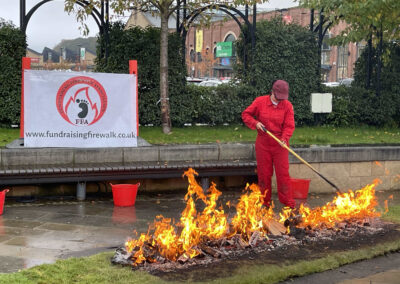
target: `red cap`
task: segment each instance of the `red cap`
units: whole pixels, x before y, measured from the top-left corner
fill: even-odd
[[[280,100],[288,99],[289,93],[289,86],[287,82],[283,80],[279,80],[275,81],[272,87],[272,89],[274,93],[276,98]]]

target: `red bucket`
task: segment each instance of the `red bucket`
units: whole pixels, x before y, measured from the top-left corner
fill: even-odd
[[[0,191],[0,215],[4,214],[3,213],[5,198],[5,194],[9,192],[9,189],[4,189],[6,190]]]
[[[291,182],[292,194],[294,199],[307,199],[309,188],[310,180],[308,179],[295,179],[291,178]]]
[[[140,185],[140,183],[134,184],[120,184],[114,185],[110,183],[112,189],[114,205],[123,207],[126,206],[134,206],[135,204],[137,192]]]

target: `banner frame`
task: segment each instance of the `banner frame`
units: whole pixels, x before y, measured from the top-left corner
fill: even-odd
[[[21,100],[20,119],[20,138],[24,138],[24,71],[27,69],[31,69],[31,58],[27,57],[23,57],[22,60],[22,66],[21,70],[22,70],[21,90]]]
[[[21,99],[20,120],[20,138],[24,138],[25,134],[24,133],[24,117],[25,119],[24,110],[25,112],[24,105],[24,82],[25,84],[24,77],[24,71],[27,70],[31,69],[31,58],[27,57],[22,57],[22,64],[21,71],[22,69],[21,80]],[[139,136],[139,119],[138,98],[138,73],[137,60],[129,60],[129,74],[137,76],[136,77],[136,117],[137,139]]]

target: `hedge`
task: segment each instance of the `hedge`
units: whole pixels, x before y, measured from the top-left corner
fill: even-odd
[[[325,91],[333,93],[333,112],[327,116],[326,123],[338,126],[358,125],[363,124],[378,126],[388,126],[393,127],[400,126],[400,43],[384,43],[384,58],[381,73],[381,91],[380,95],[376,95],[377,79],[376,68],[377,64],[376,49],[373,47],[371,56],[372,66],[370,89],[366,90],[368,48],[365,48],[356,63],[354,77],[355,79],[351,87],[345,87],[327,88]]]
[[[119,21],[111,25],[109,35],[109,57],[107,62],[98,56],[96,71],[114,73],[129,73],[129,68],[128,61],[134,59],[138,61],[138,72],[139,118],[139,122],[143,125],[149,124],[160,125],[160,105],[158,102],[160,98],[159,84],[160,78],[160,29],[152,27],[142,28],[136,27],[125,30],[125,25]],[[183,63],[181,39],[178,34],[173,33],[169,35],[169,95],[171,101],[178,101],[184,99],[185,88],[186,68]],[[171,105],[172,121],[181,119],[176,117],[180,112]],[[100,49],[104,44],[104,39],[100,37],[97,54],[99,55]]]
[[[26,48],[26,40],[24,35],[12,23],[4,21],[0,17],[0,125],[9,127],[12,124],[18,124],[20,120],[20,109],[21,87],[21,67],[22,57],[25,56]]]
[[[289,83],[290,89],[289,98],[294,107],[295,113],[295,118],[297,125],[309,124],[313,122],[313,116],[310,109],[310,97],[311,93],[317,91],[319,87],[318,52],[316,39],[314,34],[305,28],[296,24],[285,24],[279,16],[269,21],[265,20],[257,22],[256,37],[256,51],[252,58],[248,57],[250,62],[248,70],[244,73],[243,66],[239,65],[236,69],[240,79],[246,84],[254,86],[260,94],[266,94],[270,92],[273,82],[278,79],[284,79]],[[243,51],[245,43],[242,36],[237,45],[238,54],[243,62]],[[251,51],[251,45],[247,44],[247,50]]]
[[[186,93],[182,94],[181,97],[175,96],[171,98],[171,108],[177,113],[173,112],[173,121],[175,126],[181,126],[185,123],[204,123],[212,125],[221,125],[225,123],[241,123],[241,113],[247,105],[249,105],[258,94],[255,88],[244,85],[222,84],[216,87],[204,87],[193,85],[188,85],[186,89]]]
[[[365,54],[357,61],[354,87],[327,88],[320,85],[318,73],[318,55],[315,35],[303,27],[293,24],[286,25],[279,18],[269,21],[257,22],[257,42],[255,56],[245,73],[240,63],[235,68],[241,83],[234,85],[223,84],[217,87],[201,87],[193,85],[185,85],[186,69],[182,62],[181,39],[175,34],[170,34],[169,43],[169,89],[172,126],[182,126],[186,123],[205,123],[213,125],[220,125],[226,123],[242,123],[240,113],[258,96],[269,93],[274,79],[286,79],[290,85],[290,99],[294,106],[297,126],[314,124],[314,117],[310,109],[310,94],[314,92],[333,92],[333,112],[324,116],[323,123],[338,126],[350,126],[364,124],[380,126],[385,125],[398,125],[400,116],[399,97],[399,81],[394,78],[399,77],[400,55],[398,44],[391,45],[382,70],[382,92],[380,97],[376,96],[374,90],[366,90],[361,78],[365,78]],[[122,23],[112,24],[110,35],[110,56],[107,63],[99,59],[97,71],[128,73],[128,59],[137,59],[139,70],[139,122],[143,125],[160,125],[159,94],[159,28],[136,28],[125,30]],[[243,53],[244,43],[241,38],[237,43],[239,58]],[[102,38],[98,40],[102,45]]]

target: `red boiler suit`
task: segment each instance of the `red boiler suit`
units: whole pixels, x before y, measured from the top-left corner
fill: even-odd
[[[275,169],[277,182],[278,196],[281,203],[292,208],[295,208],[295,202],[292,196],[292,192],[290,184],[288,150],[284,148],[266,133],[258,130],[255,146],[257,165],[258,182],[261,190],[264,195],[264,205],[269,206],[271,199],[271,178],[273,174],[273,166]],[[250,129],[256,129],[257,122],[261,122],[266,128],[279,139],[284,140],[289,147],[289,140],[292,135],[295,128],[293,105],[287,100],[281,100],[277,106],[273,104],[269,95],[265,96],[261,96],[255,99],[250,106],[245,109],[242,114],[242,120]]]

